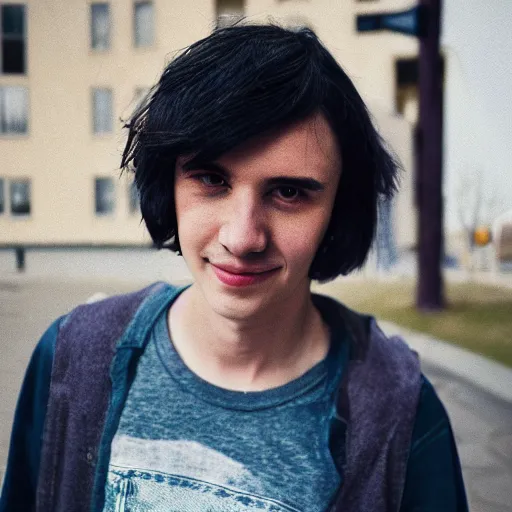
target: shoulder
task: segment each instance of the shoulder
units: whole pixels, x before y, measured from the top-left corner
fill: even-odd
[[[422,385],[416,415],[411,447],[411,455],[424,449],[435,436],[440,433],[449,434],[451,431],[450,421],[444,405],[438,396],[432,384],[425,375],[422,375]]]
[[[70,365],[77,368],[86,364],[95,365],[109,361],[114,351],[116,343],[121,339],[128,326],[133,323],[137,312],[144,303],[152,297],[158,298],[162,294],[169,294],[176,293],[174,288],[164,283],[156,283],[143,289],[126,294],[112,296],[97,302],[81,304],[52,325],[43,336],[37,349],[43,354],[51,354],[51,359],[53,363],[53,372],[58,371],[64,374]]]
[[[89,340],[107,338],[118,337],[132,320],[143,304],[146,306],[146,310],[156,306],[168,297],[172,297],[178,292],[177,288],[163,282],[158,282],[139,290],[128,293],[111,296],[99,301],[79,305],[67,315],[62,323],[59,344],[63,343],[61,338],[75,339],[84,338]]]
[[[333,298],[321,295],[313,295],[313,301],[332,330],[336,332],[342,331],[346,333],[347,339],[350,345],[350,360],[370,364],[374,363],[378,366],[383,365],[390,368],[409,366],[419,377],[419,363],[417,354],[411,350],[404,340],[397,336],[387,336],[379,326],[376,320],[373,316],[355,311]]]
[[[159,293],[177,290],[173,287],[163,282],[157,282],[139,290],[128,293],[111,296],[101,300],[82,304],[73,309],[65,318],[63,324],[63,328],[72,321],[76,323],[91,323],[99,326],[99,321],[104,318],[110,319],[110,322],[114,321],[119,317],[128,317],[134,314],[137,309],[146,298]]]
[[[419,400],[422,383],[422,378],[419,359],[416,353],[411,350],[402,338],[393,336],[389,337],[380,329],[374,317],[354,311],[332,298],[323,296],[313,296],[319,310],[327,313],[331,328],[342,330],[349,348],[349,356],[338,396],[338,410],[344,418],[366,418],[370,414],[378,425],[402,425],[405,430],[412,427]],[[398,406],[390,410],[389,404],[395,404]]]

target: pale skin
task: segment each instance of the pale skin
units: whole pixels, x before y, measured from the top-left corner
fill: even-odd
[[[341,172],[341,158],[335,137],[323,115],[316,115],[286,129],[246,143],[213,162],[189,169],[186,157],[178,159],[175,176],[175,200],[181,249],[195,283],[178,297],[168,313],[169,329],[174,346],[187,366],[201,378],[222,388],[240,391],[260,391],[281,386],[302,375],[325,357],[329,347],[328,329],[312,302],[308,272],[329,223]]]

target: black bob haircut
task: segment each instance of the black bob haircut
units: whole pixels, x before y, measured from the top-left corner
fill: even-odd
[[[209,36],[193,44],[168,64],[159,81],[126,126],[129,130],[127,143],[123,153],[121,168],[133,170],[140,200],[141,214],[156,247],[180,251],[174,200],[174,176],[176,161],[180,155],[193,155],[192,164],[210,162],[251,138],[276,129],[284,128],[318,113],[324,115],[337,139],[341,154],[342,172],[330,222],[310,269],[309,278],[326,281],[361,267],[365,261],[375,235],[379,201],[390,199],[396,190],[398,168],[395,160],[374,127],[366,107],[351,81],[311,29],[290,30],[274,25],[237,25],[215,31]]]

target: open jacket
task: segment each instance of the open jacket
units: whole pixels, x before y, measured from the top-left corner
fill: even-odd
[[[80,306],[54,323],[41,340],[31,360],[18,403],[13,430],[8,464],[0,506],[0,511],[74,512],[102,512],[111,443],[117,429],[127,395],[134,378],[139,357],[143,352],[156,320],[181,291],[162,282],[134,293],[113,297],[100,302]],[[330,448],[342,482],[327,512],[403,512],[417,510],[437,512],[466,512],[467,506],[459,462],[448,418],[428,381],[422,376],[416,355],[398,337],[386,338],[373,318],[356,313],[330,298],[314,295],[314,301],[322,311],[329,307],[335,321],[330,330],[346,329],[349,335],[350,359],[338,391],[331,425]]]

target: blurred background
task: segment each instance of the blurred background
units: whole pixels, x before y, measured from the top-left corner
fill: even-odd
[[[512,1],[443,0],[441,13],[440,78],[443,129],[438,130],[442,148],[442,244],[439,284],[445,298],[429,312],[417,306],[419,228],[417,128],[420,116],[420,45],[418,37],[390,30],[357,31],[357,18],[407,12],[416,5],[408,0],[80,0],[0,0],[1,51],[0,56],[0,386],[0,481],[3,473],[16,397],[30,353],[45,327],[56,317],[88,299],[131,290],[155,280],[183,283],[191,278],[182,259],[166,251],[154,251],[140,216],[137,194],[129,175],[119,175],[120,154],[126,137],[122,127],[177,52],[219,27],[244,19],[253,23],[275,22],[288,27],[308,26],[313,29],[347,72],[365,100],[378,128],[403,165],[401,188],[394,202],[381,206],[376,242],[363,271],[316,288],[339,298],[352,307],[376,314],[390,331],[402,333],[422,356],[425,371],[448,407],[459,445],[472,511],[512,511],[512,174],[512,45],[510,40]],[[394,19],[405,33],[410,15]]]

